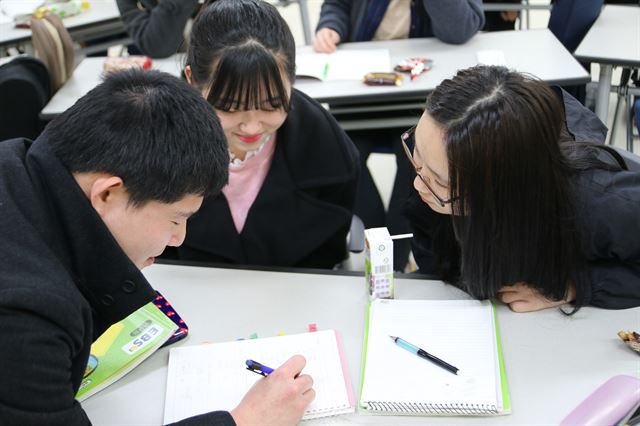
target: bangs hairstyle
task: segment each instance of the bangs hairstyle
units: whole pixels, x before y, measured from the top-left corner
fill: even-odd
[[[281,108],[288,112],[290,108],[290,101],[287,86],[282,77],[285,71],[279,64],[277,58],[258,43],[252,40],[240,46],[231,47],[224,50],[218,60],[209,83],[207,101],[215,108],[222,111],[264,109],[269,110]]]
[[[457,72],[456,76],[441,83],[426,100],[426,111],[444,130],[450,177],[450,197],[458,199],[453,204],[453,228],[461,249],[460,284],[468,293],[479,299],[496,298],[501,287],[525,281],[550,300],[561,300],[567,296],[569,281],[576,287],[576,309],[584,303],[586,283],[585,272],[586,267],[580,233],[577,227],[574,194],[570,179],[573,169],[561,151],[559,141],[564,122],[564,111],[559,98],[545,83],[501,67],[479,66]]]
[[[218,0],[206,2],[195,20],[192,28],[186,64],[190,66],[192,73],[192,82],[202,91],[208,91],[207,99],[215,108],[223,111],[259,109],[279,109],[290,110],[290,96],[288,92],[295,80],[295,43],[289,27],[274,6],[262,0]]]

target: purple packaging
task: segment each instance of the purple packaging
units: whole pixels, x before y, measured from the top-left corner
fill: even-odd
[[[629,413],[640,401],[640,379],[631,376],[623,375],[619,375],[613,377],[599,387],[593,392],[567,415],[559,425],[564,426],[577,425],[586,426],[615,425]]]

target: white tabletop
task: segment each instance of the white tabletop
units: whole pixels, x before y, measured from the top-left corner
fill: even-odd
[[[406,75],[402,87],[386,86],[369,87],[358,81],[339,81],[325,82],[301,80],[296,83],[296,87],[315,99],[332,105],[358,102],[423,98],[443,80],[452,77],[458,70],[470,67],[478,64],[477,53],[483,50],[501,50],[504,54],[507,66],[518,71],[529,73],[547,82],[555,84],[577,84],[589,81],[589,75],[547,28],[538,30],[507,31],[480,33],[463,45],[446,44],[435,38],[412,39],[359,43],[347,43],[340,45],[339,49],[374,49],[387,48],[390,52],[392,66],[405,58],[419,56],[427,57],[433,60],[433,69],[411,81]],[[308,46],[303,49],[312,49]]]
[[[369,87],[358,81],[335,81],[327,82],[298,80],[294,86],[320,102],[329,102],[333,106],[343,104],[354,104],[370,102],[390,102],[410,99],[419,100],[418,110],[427,93],[432,90],[444,79],[453,76],[457,71],[477,64],[477,51],[498,49],[503,51],[508,67],[532,74],[547,82],[567,84],[589,81],[589,75],[547,29],[542,30],[510,31],[478,34],[464,45],[449,45],[432,38],[360,43],[344,43],[339,49],[369,49],[386,48],[390,50],[392,65],[404,58],[415,56],[426,56],[434,60],[434,68],[411,82],[407,77],[401,87]],[[64,111],[99,83],[102,70],[102,58],[87,58],[77,67],[72,76],[45,107],[41,113],[42,118],[51,119]],[[174,57],[162,60],[154,60],[154,66],[178,76],[184,59],[179,54]],[[309,50],[309,46],[300,48],[300,51]]]
[[[81,61],[74,71],[72,75],[58,91],[40,113],[41,118],[46,119],[51,119],[58,115],[73,105],[76,101],[98,85],[103,80],[103,66],[105,59],[104,57],[90,57]],[[176,55],[171,57],[163,59],[152,59],[152,68],[169,73],[176,76],[179,76],[183,67],[183,55]]]
[[[607,5],[603,9],[600,15],[575,52],[575,56],[581,60],[613,65],[640,66],[640,6],[630,6]]]
[[[640,308],[619,311],[584,308],[570,318],[554,309],[524,314],[513,313],[503,306],[497,306],[506,369],[512,403],[512,415],[492,417],[393,417],[352,414],[308,422],[312,424],[481,424],[558,424],[573,408],[596,388],[614,375],[624,374],[640,376],[640,357],[625,346],[616,334],[620,330],[640,330]],[[341,332],[354,393],[358,396],[365,310],[368,298],[363,277],[222,269],[163,265],[155,265],[145,270],[146,277],[173,305],[190,327],[189,337],[173,346],[195,345],[199,343],[229,341],[255,333],[262,337],[274,336],[280,332],[292,334],[306,331],[308,323],[316,323],[319,329],[335,329]],[[94,425],[160,425],[162,421],[169,349],[165,347],[119,381],[82,403]],[[396,295],[397,299],[463,299],[469,296],[455,288],[438,282],[412,279],[396,279]]]
[[[68,30],[72,30],[109,21],[120,21],[120,14],[115,0],[90,0],[90,8],[84,11],[80,14],[63,19],[63,23]],[[31,29],[21,29],[15,28],[13,22],[0,24],[0,46],[17,43],[31,38]],[[11,1],[20,1],[18,0],[8,0]]]

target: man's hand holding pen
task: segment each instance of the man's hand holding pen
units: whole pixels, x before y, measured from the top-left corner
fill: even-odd
[[[306,364],[304,356],[296,355],[291,358],[264,378],[256,382],[253,387],[249,390],[240,403],[231,413],[234,420],[238,426],[251,425],[294,425],[300,421],[306,408],[315,397],[312,378],[308,375],[301,373]],[[248,368],[256,373],[256,369]]]

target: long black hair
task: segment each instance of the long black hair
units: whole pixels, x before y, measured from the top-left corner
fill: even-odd
[[[192,28],[186,63],[192,69],[192,82],[202,90],[208,90],[207,100],[217,109],[225,111],[267,108],[282,108],[287,112],[290,107],[287,89],[293,84],[295,76],[295,42],[288,26],[275,7],[265,1],[257,0],[216,0],[208,2],[203,6],[195,20]]]
[[[450,197],[457,200],[452,205],[453,231],[458,244],[460,258],[459,285],[473,296],[481,299],[495,298],[500,287],[525,281],[549,299],[562,301],[566,296],[571,282],[576,290],[575,308],[584,305],[587,285],[586,264],[581,233],[576,220],[576,196],[571,177],[575,173],[591,167],[616,168],[598,160],[593,144],[581,144],[572,140],[564,125],[564,111],[559,98],[547,84],[536,79],[499,67],[479,66],[460,71],[454,78],[443,81],[429,96],[426,103],[426,112],[443,128],[449,169]]]

